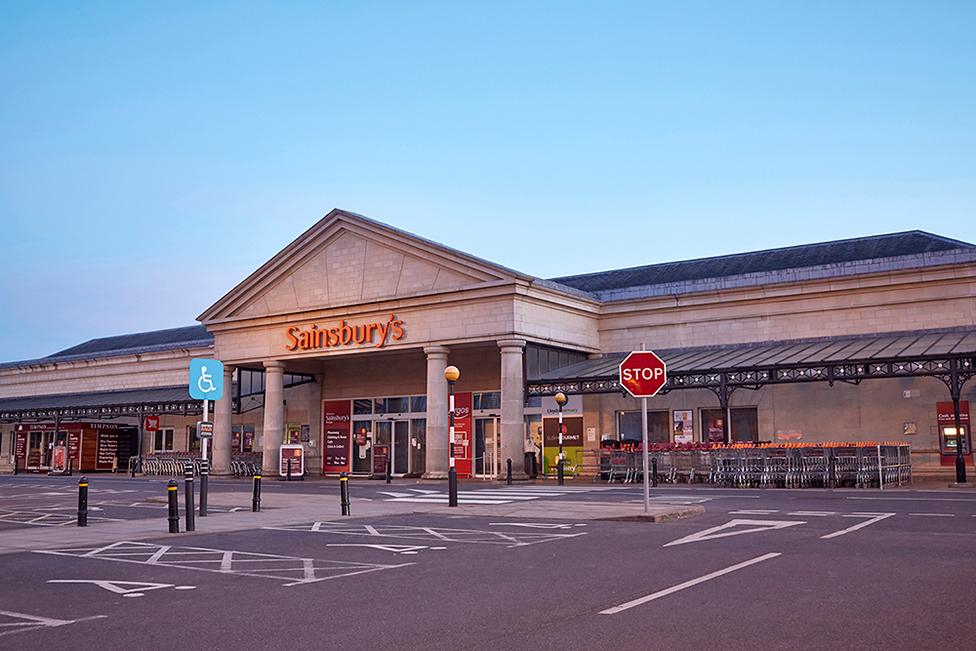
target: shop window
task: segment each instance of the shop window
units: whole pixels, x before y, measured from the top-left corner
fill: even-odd
[[[668,443],[671,439],[671,429],[668,411],[647,411],[648,429],[648,443]],[[642,431],[641,416],[639,411],[618,412],[618,439],[634,442],[642,442]]]
[[[370,399],[358,399],[353,401],[353,414],[360,415],[367,415],[372,414],[373,401]]]
[[[542,405],[542,398],[539,396],[532,396],[526,398],[525,403],[525,407],[531,409],[541,409]]]
[[[730,422],[732,438],[734,442],[755,442],[759,441],[758,417],[758,408],[750,407],[745,408],[732,408]]]
[[[245,424],[241,425],[232,425],[232,453],[249,453],[253,452],[253,447],[255,426],[252,424]]]
[[[406,397],[392,397],[390,398],[379,398],[374,401],[374,410],[376,414],[405,413],[410,412],[409,399]]]
[[[153,448],[154,452],[167,452],[173,450],[173,442],[174,428],[159,428],[154,434],[154,441]]]
[[[426,396],[415,396],[410,399],[411,405],[410,411],[413,413],[425,413],[427,409],[427,403]]]
[[[187,428],[188,451],[201,451],[201,442],[197,435],[196,425],[188,425]]]
[[[475,393],[473,396],[473,410],[483,410],[500,409],[501,397],[500,392],[485,392],[483,393]]]

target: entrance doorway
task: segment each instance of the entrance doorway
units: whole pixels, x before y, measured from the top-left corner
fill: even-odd
[[[500,462],[500,440],[498,434],[498,417],[487,417],[485,418],[475,418],[475,447],[474,470],[475,475],[486,479],[500,476],[501,471]]]
[[[45,470],[50,468],[50,449],[54,441],[54,431],[32,431],[29,433],[26,466],[28,470]]]
[[[410,473],[410,447],[409,420],[387,420],[385,421],[374,421],[374,427],[375,445],[390,445],[391,474],[402,476]]]

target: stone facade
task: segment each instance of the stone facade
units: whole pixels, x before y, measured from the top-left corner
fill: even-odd
[[[266,470],[273,468],[282,433],[290,424],[307,425],[306,464],[310,471],[321,469],[323,461],[322,401],[401,396],[426,396],[426,473],[437,477],[446,472],[447,385],[441,374],[448,363],[462,369],[457,391],[500,392],[501,458],[513,458],[516,476],[521,476],[526,413],[522,356],[526,346],[546,346],[583,355],[638,349],[642,343],[657,349],[976,326],[976,264],[971,257],[934,257],[928,266],[887,265],[866,267],[854,275],[781,273],[773,283],[723,281],[669,294],[620,289],[611,301],[519,273],[345,212],[335,210],[198,317],[214,336],[214,346],[53,362],[38,361],[0,367],[0,398],[184,385],[189,358],[214,356],[232,368],[266,369],[266,407],[230,414],[229,403],[216,408],[217,473],[227,471],[230,427],[241,424],[255,428],[254,453],[263,453]],[[756,407],[760,439],[799,435],[804,440],[908,440],[923,462],[938,463],[934,403],[948,398],[944,385],[933,379],[875,380],[857,386],[814,383],[735,391],[731,407]],[[584,397],[585,447],[596,447],[603,435],[617,436],[617,412],[637,410],[636,402],[614,394]],[[337,328],[342,324],[362,328],[373,323],[369,341],[318,345],[296,346],[287,333]],[[718,407],[715,395],[705,390],[685,390],[649,400],[651,410],[693,409],[697,439],[700,434],[700,410]],[[163,415],[160,426],[174,428],[174,449],[187,450],[187,429],[197,418]],[[0,470],[9,465],[11,424],[0,424]],[[284,389],[278,379],[288,373],[309,374],[316,382]],[[379,327],[399,321],[403,336],[395,337]],[[962,398],[976,402],[976,387],[970,384]],[[152,450],[152,436],[144,435],[143,451]],[[915,434],[903,434],[906,423],[914,424]]]

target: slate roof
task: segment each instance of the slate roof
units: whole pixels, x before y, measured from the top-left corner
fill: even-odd
[[[149,353],[173,349],[207,347],[213,345],[213,336],[201,325],[183,327],[106,337],[93,339],[38,359],[0,363],[0,368],[14,367],[86,359],[92,359],[119,355]]]
[[[903,232],[728,255],[657,264],[555,278],[550,281],[588,292],[602,292],[630,287],[648,286],[752,274],[760,274],[786,270],[940,252],[963,249],[976,252],[976,245],[917,230]]]

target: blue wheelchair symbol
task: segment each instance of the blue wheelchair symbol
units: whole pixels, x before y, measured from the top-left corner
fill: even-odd
[[[191,398],[199,400],[217,400],[221,398],[223,393],[223,364],[217,360],[209,359],[192,359],[190,363],[190,370],[189,391]]]

